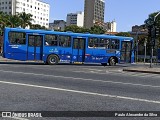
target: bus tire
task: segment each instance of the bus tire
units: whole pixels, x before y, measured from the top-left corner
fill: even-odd
[[[113,57],[112,56],[109,60],[109,65],[111,66],[115,66],[116,64],[116,59]]]
[[[59,61],[59,57],[56,55],[52,55],[54,54],[50,55],[49,55],[47,59],[47,63],[50,65],[54,65],[58,64]]]

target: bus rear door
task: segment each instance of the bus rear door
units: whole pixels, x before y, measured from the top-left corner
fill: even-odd
[[[43,52],[43,35],[39,35],[27,34],[28,42],[28,47],[27,56],[28,60],[42,60]]]
[[[85,46],[86,40],[86,38],[73,38],[73,42],[72,45],[73,43],[72,50],[72,62],[78,62],[83,63],[85,60],[85,48],[86,44]]]
[[[131,61],[131,54],[132,46],[132,42],[130,41],[122,41],[122,45],[121,43],[122,47],[121,52],[121,58],[120,56],[121,62],[127,63],[130,63]]]

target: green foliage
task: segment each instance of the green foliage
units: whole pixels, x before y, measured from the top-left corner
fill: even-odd
[[[89,29],[86,29],[82,27],[79,27],[75,25],[69,25],[71,26],[67,26],[64,31],[71,31],[77,33],[82,33],[89,32]]]
[[[42,26],[38,24],[33,24],[29,27],[32,29],[41,29],[45,30],[48,29],[44,27],[46,26]]]
[[[151,13],[149,16],[144,22],[146,26],[146,27],[150,28],[148,27],[155,25],[156,27],[156,28],[160,29],[160,16],[159,14],[156,18],[156,20],[155,17],[158,13],[159,12],[153,12],[155,13]],[[160,47],[160,37],[159,35],[156,39],[157,43],[156,41],[156,45],[159,49]],[[147,39],[148,43],[150,43],[151,39],[151,37],[148,37],[148,41]],[[154,23],[154,18],[155,20],[155,21]],[[160,30],[159,33],[160,35]]]
[[[117,33],[116,36],[120,36],[131,37],[130,33],[126,32],[119,32],[121,33]]]
[[[102,27],[98,26],[94,26],[90,28],[92,29],[82,28],[84,27],[79,27],[75,25],[69,25],[71,26],[67,26],[64,31],[70,31],[78,33],[86,33],[90,32],[88,33],[99,34],[104,34],[105,32]]]
[[[18,13],[18,15],[20,19],[21,26],[22,28],[26,28],[27,26],[31,26],[32,25],[31,21],[34,19],[30,18],[33,16],[29,13],[30,14],[27,14],[24,12],[20,13]]]
[[[105,32],[103,28],[99,26],[95,25],[92,27],[91,26],[90,33],[97,34],[104,34]]]
[[[0,12],[0,28],[2,31],[4,27],[18,27],[27,28],[25,27],[30,26],[30,28],[35,29],[46,29],[45,26],[41,26],[37,24],[36,25],[32,25],[31,21],[33,21],[32,16],[29,12],[29,14],[24,13],[26,12],[19,13],[16,15],[10,15],[3,13],[5,12]]]

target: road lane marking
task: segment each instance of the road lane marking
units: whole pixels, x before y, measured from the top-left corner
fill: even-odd
[[[28,84],[20,83],[10,82],[4,81],[0,81],[0,83],[5,84],[15,85],[22,86],[30,87],[39,88],[47,89],[52,90],[62,91],[67,92],[76,93],[88,95],[98,96],[105,97],[120,99],[130,100],[135,101],[144,102],[151,103],[160,104],[160,101],[148,100],[147,99],[135,98],[123,96],[114,95],[104,94],[97,93],[91,92],[81,91],[69,89],[67,89],[52,87],[43,86]]]
[[[160,88],[160,86],[147,85],[146,83],[146,85],[142,84],[127,83],[121,82],[107,81],[100,80],[88,79],[82,78],[70,77],[60,76],[50,75],[42,74],[28,73],[20,72],[8,71],[0,70],[0,72],[9,73],[19,74],[30,75],[40,76],[51,77],[60,78],[69,79],[78,80],[87,81],[98,82],[107,83],[116,84],[127,85],[136,86],[145,87],[156,88]]]
[[[134,72],[135,73],[131,72],[127,72],[120,70],[108,70],[100,72],[96,71],[74,71],[72,72],[83,73],[88,74],[88,73],[104,75],[109,74],[116,75],[120,75],[130,77],[134,76],[135,77],[139,77],[144,78],[148,77],[153,78],[160,78],[160,76],[155,74],[144,73]],[[128,74],[125,74],[126,73]]]

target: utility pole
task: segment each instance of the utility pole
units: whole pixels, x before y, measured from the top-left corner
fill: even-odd
[[[146,45],[147,41],[145,37],[144,46],[144,64],[146,61]]]

